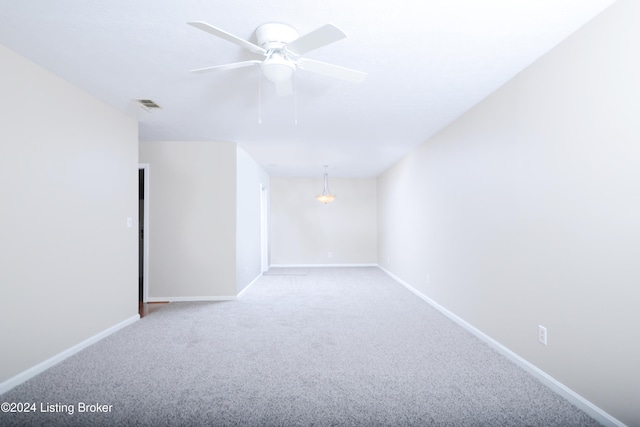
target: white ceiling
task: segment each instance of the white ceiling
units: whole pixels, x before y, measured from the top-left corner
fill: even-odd
[[[232,0],[0,0],[0,43],[80,87],[118,109],[140,118],[140,140],[196,140],[237,142],[273,176],[320,176],[323,164],[329,164],[331,176],[375,177],[484,98],[613,2],[609,0],[365,0]],[[254,30],[265,21],[290,23],[302,35],[331,22],[348,34],[347,38],[303,55],[306,57],[368,72],[367,80],[358,85],[303,71],[296,72],[296,96],[279,97],[265,78],[259,95],[259,67],[252,67],[206,74],[191,74],[191,69],[259,58],[238,46],[185,24],[189,21],[203,21],[256,43]],[[132,104],[133,99],[152,99],[163,108],[149,113]]]

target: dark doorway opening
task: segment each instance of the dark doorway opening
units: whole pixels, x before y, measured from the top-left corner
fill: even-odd
[[[144,214],[145,216],[144,207],[144,200],[145,196],[144,192],[145,184],[145,169],[139,169],[139,289],[138,298],[140,303],[143,303],[144,297],[143,290],[144,276]]]

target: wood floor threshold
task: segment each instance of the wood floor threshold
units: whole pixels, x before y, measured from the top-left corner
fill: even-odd
[[[170,302],[150,302],[146,303],[140,302],[139,305],[139,314],[141,318],[146,316],[164,306]]]

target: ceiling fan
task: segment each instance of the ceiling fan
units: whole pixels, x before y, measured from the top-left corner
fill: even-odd
[[[287,24],[277,23],[267,23],[259,26],[256,30],[257,45],[204,22],[188,22],[189,25],[238,45],[254,53],[264,56],[264,60],[251,60],[191,70],[191,72],[199,73],[240,68],[259,65],[264,76],[275,84],[278,95],[287,95],[293,92],[292,75],[299,69],[355,83],[360,83],[366,78],[367,73],[302,57],[301,55],[313,50],[345,38],[346,34],[334,25],[328,24],[300,37],[295,29]]]

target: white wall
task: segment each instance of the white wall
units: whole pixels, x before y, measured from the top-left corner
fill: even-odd
[[[640,5],[630,0],[621,0],[480,104],[379,177],[379,262],[383,267],[615,417],[629,425],[640,425],[640,375],[639,362],[640,285],[640,64],[637,43],[640,38]],[[548,327],[548,347],[537,343],[538,324]]]
[[[326,205],[316,201],[315,196],[322,192],[323,182],[322,177],[314,178],[271,178],[271,236],[270,243],[271,265],[377,264],[377,198],[375,178],[334,178],[329,175],[329,185],[331,192],[337,195],[335,201]]]
[[[0,383],[5,381],[120,323],[137,316],[137,163],[137,126],[136,122],[36,65],[0,46],[1,77],[0,82],[0,318],[2,337],[0,356]],[[132,227],[127,229],[127,216],[133,219]]]
[[[149,163],[149,195],[149,229],[146,236],[149,241],[149,301],[165,301],[233,298],[237,294],[236,279],[236,149],[235,143],[219,142],[139,142],[140,163]]]
[[[256,278],[262,274],[261,262],[261,186],[269,188],[269,176],[243,149],[238,147],[237,152],[237,209],[236,232],[236,266],[237,288],[239,293]]]

